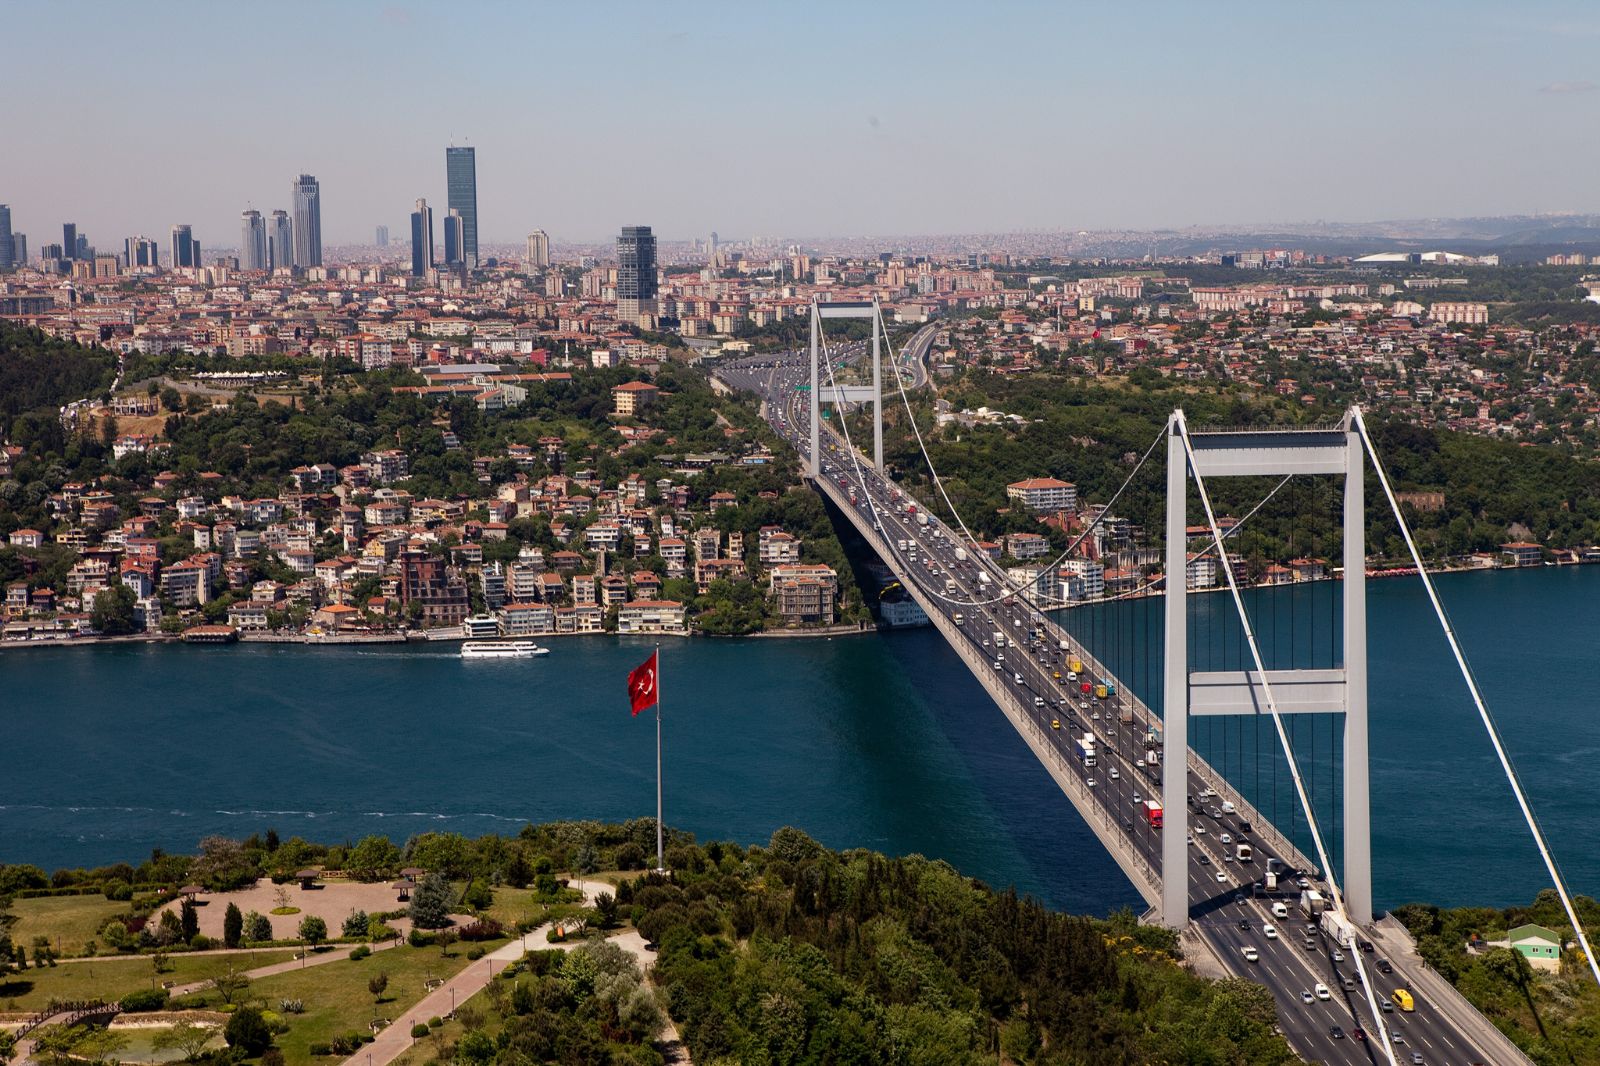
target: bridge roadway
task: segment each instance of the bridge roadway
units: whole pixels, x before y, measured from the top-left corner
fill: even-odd
[[[1016,597],[988,604],[1011,586],[990,559],[970,549],[956,557],[963,538],[880,474],[825,422],[820,477],[814,485],[846,515],[973,673],[1151,907],[1160,899],[1160,831],[1148,825],[1142,800],[1160,797],[1160,743],[1148,743],[1160,719],[1120,683],[1106,700],[1083,694],[1068,669],[1076,657],[1088,676],[1115,681],[1063,627]],[[1257,813],[1233,787],[1191,750],[1188,758],[1191,834],[1189,851],[1190,923],[1183,936],[1190,954],[1206,953],[1226,972],[1267,986],[1274,994],[1281,1029],[1297,1052],[1311,1061],[1346,1064],[1388,1061],[1364,1036],[1377,1037],[1356,970],[1334,942],[1300,916],[1298,894],[1307,884],[1327,891],[1311,862]],[[1365,964],[1381,1003],[1397,988],[1426,989],[1413,1013],[1385,1012],[1399,1062],[1460,1064],[1528,1061],[1438,976],[1418,974],[1422,964],[1390,924],[1381,942],[1403,947],[1385,959],[1371,946]],[[809,375],[804,352],[724,362],[716,372],[728,385],[760,396],[764,415],[804,458],[809,450],[809,401],[800,387]],[[1097,738],[1095,766],[1085,766],[1074,742],[1088,732]],[[1268,895],[1263,876],[1270,860],[1285,876],[1287,890]],[[930,326],[905,347],[921,362],[933,332]],[[1253,862],[1239,863],[1234,852],[1241,841],[1253,845]],[[865,346],[849,345],[833,349],[843,359],[860,358]]]

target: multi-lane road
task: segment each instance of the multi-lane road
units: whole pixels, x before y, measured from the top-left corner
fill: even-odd
[[[1161,799],[1160,721],[1104,672],[1077,640],[1018,595],[994,562],[873,467],[824,421],[819,485],[861,529],[872,531],[890,557],[885,559],[925,606],[946,616],[966,658],[996,698],[1010,700],[1054,749],[1094,816],[1087,819],[1110,848],[1137,856],[1137,863],[1159,878],[1162,840],[1146,801]],[[1189,882],[1192,929],[1227,971],[1266,985],[1276,997],[1281,1029],[1299,1055],[1327,1063],[1388,1062],[1357,970],[1344,948],[1301,913],[1300,890],[1326,886],[1273,849],[1266,835],[1220,797],[1232,790],[1190,769]],[[1398,1063],[1472,1064],[1490,1059],[1476,1048],[1494,1041],[1481,1016],[1461,1017],[1460,1005],[1429,1003],[1415,993],[1414,959],[1384,959],[1363,939],[1364,960]],[[716,371],[727,385],[756,394],[770,423],[805,458],[809,458],[809,368],[804,353],[793,352],[724,362]],[[934,330],[921,330],[901,353],[919,385],[927,380],[926,355]],[[833,349],[834,359],[859,359],[866,345],[857,343]],[[1416,1011],[1399,1010],[1394,991],[1412,990]],[[1276,893],[1264,889],[1269,868],[1283,879]],[[1092,760],[1079,743],[1088,736],[1094,740]],[[1111,683],[1103,698],[1094,687],[1101,681]],[[1253,853],[1241,862],[1240,843]]]

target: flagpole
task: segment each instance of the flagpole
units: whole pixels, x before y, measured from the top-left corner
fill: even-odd
[[[656,688],[657,764],[657,873],[664,873],[663,851],[662,758],[661,698],[660,687],[660,643],[656,644]]]

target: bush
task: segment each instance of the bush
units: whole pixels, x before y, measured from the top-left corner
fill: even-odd
[[[343,1055],[349,1055],[354,1053],[365,1043],[373,1039],[370,1034],[353,1031],[348,1033],[340,1034],[332,1038],[330,1045],[333,1053]]]
[[[465,941],[480,941],[498,939],[504,935],[504,928],[499,922],[491,918],[481,918],[476,921],[462,927],[459,933],[461,939]]]
[[[372,952],[369,946],[364,944],[358,946],[350,951],[349,958],[353,961],[359,961],[370,956]]]
[[[203,934],[196,934],[190,942],[191,950],[200,951],[210,950],[214,945],[211,939]]]
[[[317,1042],[309,1045],[308,1051],[311,1056],[316,1057],[329,1056],[333,1054],[332,1049],[328,1043]]]
[[[423,933],[421,930],[413,928],[408,936],[408,944],[413,947],[421,947],[428,946],[434,943],[434,938],[431,934]]]
[[[111,879],[104,884],[103,893],[106,899],[110,901],[130,901],[132,897],[132,887],[126,881],[119,879]]]
[[[427,1023],[417,1023],[412,1026],[410,1034],[413,1039],[419,1039],[428,1036],[430,1031]]]
[[[342,936],[360,938],[368,935],[369,917],[365,911],[355,910],[342,922]]]
[[[246,1005],[236,1010],[229,1019],[224,1029],[224,1036],[229,1047],[238,1049],[248,1056],[261,1055],[272,1043],[272,1031],[260,1008]]]
[[[131,1013],[155,1011],[164,1009],[168,1004],[170,996],[167,989],[143,989],[131,992],[119,1001],[123,1011]]]
[[[475,946],[467,950],[466,957],[469,961],[476,961],[482,958],[487,951],[481,946]]]
[[[443,1024],[443,1019],[437,1016],[429,1017],[427,1024],[430,1029],[435,1029],[442,1028]]]

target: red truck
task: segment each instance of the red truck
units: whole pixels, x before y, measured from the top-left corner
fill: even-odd
[[[1152,799],[1148,799],[1144,801],[1146,820],[1151,828],[1160,828],[1163,823],[1163,808],[1160,802]]]

